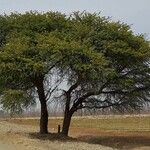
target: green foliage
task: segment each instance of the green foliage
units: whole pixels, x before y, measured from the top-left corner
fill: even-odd
[[[101,18],[99,14],[79,13],[78,12],[73,14],[71,18],[72,26],[69,33],[69,37],[71,40],[75,40],[82,45],[85,45],[96,54],[92,57],[92,61],[83,57],[81,63],[79,63],[80,69],[76,70],[72,67],[77,65],[75,61],[69,63],[72,72],[69,76],[69,81],[72,86],[75,83],[80,79],[80,83],[77,87],[83,87],[79,90],[74,88],[77,94],[73,96],[74,102],[81,96],[85,95],[90,92],[95,93],[91,96],[97,95],[99,96],[95,103],[94,100],[95,98],[90,99],[89,105],[93,105],[92,109],[96,103],[98,109],[104,106],[108,106],[114,103],[119,104],[115,107],[121,110],[121,105],[126,109],[131,108],[135,109],[139,109],[144,103],[150,101],[149,97],[150,93],[150,69],[149,65],[150,55],[150,48],[149,41],[146,40],[143,35],[135,35],[127,24],[112,21],[108,18],[102,17]],[[89,70],[84,68],[84,70],[80,71],[82,65],[86,62],[90,62],[91,66]],[[102,55],[103,61],[98,60],[98,64],[92,64],[91,62],[96,60],[96,55],[97,57]],[[71,60],[75,60],[72,57]],[[75,65],[71,64],[75,62]],[[86,100],[87,106],[88,104]],[[88,52],[90,51],[86,50]],[[79,60],[79,58],[76,59]]]
[[[100,14],[80,13],[77,12],[68,17],[63,14],[56,12],[39,13],[37,12],[28,12],[24,14],[13,13],[9,15],[0,16],[0,69],[0,89],[18,89],[26,91],[35,88],[39,85],[39,81],[43,83],[52,76],[51,70],[54,68],[61,73],[57,75],[65,76],[69,85],[72,85],[80,81],[78,84],[79,89],[73,89],[82,96],[83,95],[90,91],[97,93],[101,90],[100,97],[102,97],[106,92],[112,96],[111,101],[120,99],[120,95],[125,92],[135,94],[132,92],[136,90],[140,87],[148,87],[146,90],[145,95],[149,94],[150,72],[149,66],[150,50],[149,42],[141,35],[135,35],[131,30],[130,26],[119,22],[114,22],[104,17],[100,17]],[[142,98],[147,98],[142,94]],[[136,93],[135,96],[138,100]]]
[[[28,104],[32,103],[32,100],[27,101],[24,97],[23,93],[15,93],[19,90],[28,91],[36,91],[37,85],[40,89],[41,85],[45,88],[43,85],[46,80],[50,78],[48,75],[55,66],[54,64],[61,58],[56,55],[57,51],[57,44],[62,37],[61,33],[65,30],[66,22],[65,15],[61,14],[57,12],[50,12],[42,14],[35,12],[30,12],[23,14],[13,13],[9,15],[0,16],[1,21],[0,22],[0,32],[2,33],[0,36],[0,89],[3,96],[3,107],[11,112],[15,111],[18,112],[22,112],[23,107],[25,106],[24,103],[28,102]],[[6,89],[18,89],[16,91],[10,92],[13,94],[4,93],[2,92]],[[17,98],[8,98],[12,96]],[[52,87],[47,87],[48,88]]]
[[[1,95],[0,103],[2,106],[3,110],[8,111],[6,112],[10,113],[11,116],[15,114],[19,114],[23,112],[23,110],[27,109],[28,107],[34,105],[35,103],[35,99],[34,101],[33,97],[29,96],[30,95],[25,92],[20,90],[13,90],[9,89],[9,90],[3,92],[2,97]]]
[[[58,37],[62,31],[65,27],[66,21],[65,15],[56,12],[56,13],[51,12],[43,14],[40,14],[36,12],[30,12],[25,14],[13,14],[13,12],[10,16],[4,15],[6,16],[1,16],[5,21],[1,22],[0,24],[3,28],[0,30],[5,30],[3,22],[7,24],[7,28],[8,32],[3,39],[5,43],[0,49],[1,53],[0,54],[0,66],[1,80],[5,86],[11,83],[13,84],[10,86],[18,86],[18,83],[23,89],[28,89],[33,87],[33,81],[37,80],[37,76],[45,76],[45,74],[49,72],[49,70],[53,64],[58,60],[56,56],[57,49],[56,44],[60,41]]]

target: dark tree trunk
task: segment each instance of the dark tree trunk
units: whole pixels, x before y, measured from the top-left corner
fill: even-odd
[[[63,122],[62,130],[61,134],[64,136],[68,136],[69,129],[72,115],[70,112],[70,92],[66,92],[66,101],[65,110]]]
[[[40,133],[43,134],[47,134],[48,132],[48,114],[46,101],[42,102],[41,103],[41,111],[40,124]]]
[[[69,129],[71,121],[71,119],[72,115],[68,112],[68,113],[64,115],[63,125],[61,134],[64,136],[68,136]]]
[[[43,134],[47,134],[48,132],[48,115],[47,104],[44,90],[43,83],[43,79],[42,81],[38,83],[37,88],[37,90],[41,106],[41,110],[40,125],[40,133]]]

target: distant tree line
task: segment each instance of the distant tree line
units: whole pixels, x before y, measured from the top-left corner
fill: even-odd
[[[71,14],[70,16],[57,12],[37,13],[39,12],[28,12],[24,14],[14,13],[7,15],[0,15],[0,92],[1,96],[0,99],[3,109],[11,113],[22,113],[23,110],[35,104],[37,99],[39,100],[41,108],[40,129],[40,133],[44,134],[48,133],[48,109],[52,108],[46,106],[53,101],[59,104],[64,112],[64,117],[61,134],[64,136],[68,136],[71,119],[74,113],[81,109],[92,110],[112,109],[116,111],[123,111],[138,110],[142,109],[144,105],[150,101],[150,45],[149,41],[145,39],[143,35],[135,35],[131,29],[127,24],[119,22],[115,22],[105,17],[101,17],[100,14],[83,13],[77,12]]]

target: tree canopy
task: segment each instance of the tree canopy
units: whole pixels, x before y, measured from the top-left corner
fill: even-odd
[[[47,109],[47,102],[49,95],[57,89],[59,85],[59,83],[66,82],[67,86],[62,88],[60,97],[65,105],[65,112],[62,133],[67,136],[72,115],[79,109],[86,108],[91,109],[95,108],[99,109],[103,108],[112,107],[118,110],[139,109],[147,102],[149,102],[150,86],[150,69],[149,65],[150,55],[150,48],[149,41],[145,39],[143,35],[135,35],[129,25],[119,22],[115,22],[99,15],[99,14],[82,13],[76,12],[69,16],[56,12],[39,13],[35,12],[28,12],[24,14],[13,13],[9,15],[0,16],[0,84],[4,101],[8,101],[8,99],[3,91],[12,90],[11,92],[22,91],[29,91],[33,97],[37,92],[41,106],[41,124],[40,133],[47,133],[48,114]],[[52,87],[52,83],[57,82],[53,89]],[[56,81],[52,76],[57,76]]]

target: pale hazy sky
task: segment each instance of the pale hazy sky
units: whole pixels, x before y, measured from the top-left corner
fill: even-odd
[[[23,12],[31,10],[46,11],[51,11],[49,10],[55,11],[59,11],[64,12],[68,14],[74,11],[83,11],[85,10],[89,12],[101,12],[102,15],[112,17],[112,20],[119,20],[128,24],[132,25],[132,29],[137,33],[143,33],[147,34],[147,36],[150,40],[150,0],[0,0],[0,14],[13,12],[15,11],[19,12]]]

